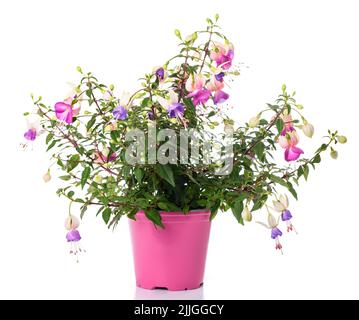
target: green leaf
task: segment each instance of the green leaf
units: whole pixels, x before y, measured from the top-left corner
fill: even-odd
[[[102,213],[102,217],[105,223],[107,224],[109,222],[111,215],[111,210],[110,208],[106,208]]]
[[[319,154],[317,154],[312,161],[312,163],[320,163],[321,162],[321,158]]]
[[[287,187],[287,182],[283,179],[275,175],[270,174],[269,177],[269,179],[276,183],[277,183],[285,187]]]
[[[155,166],[155,171],[160,177],[166,181],[171,185],[175,188],[175,184],[173,172],[170,166],[168,165],[161,165],[159,164]]]
[[[282,119],[278,118],[276,122],[276,125],[278,132],[279,135],[282,131],[284,126],[284,123]]]
[[[218,212],[218,210],[220,206],[221,202],[219,200],[211,207],[211,211],[210,220],[213,220],[217,214]]]
[[[134,169],[134,173],[137,181],[139,182],[137,183],[141,183],[142,181],[142,177],[143,179],[144,174],[143,170],[140,168],[138,167]]]
[[[71,198],[74,196],[75,192],[73,191],[69,191],[67,195],[70,199]]]
[[[156,205],[158,205],[158,208],[166,211],[170,211],[168,204],[169,203],[164,202],[160,202]]]
[[[47,144],[53,139],[54,135],[51,133],[49,133],[46,138],[46,144]]]
[[[72,171],[79,163],[80,161],[80,157],[77,153],[76,155],[72,155],[68,161],[67,164],[67,170],[68,172]]]
[[[303,170],[303,174],[306,181],[307,180],[309,173],[309,169],[308,165],[304,165],[305,166],[302,166]]]
[[[296,200],[298,200],[298,197],[296,192],[291,183],[288,182],[288,187],[287,187],[289,192],[291,193]]]
[[[259,142],[254,148],[253,150],[254,152],[260,160],[262,160],[264,156],[265,145],[261,142]]]
[[[157,210],[150,208],[152,209],[148,209],[144,210],[146,217],[150,220],[156,225],[162,227],[160,228],[164,228],[164,225],[163,225],[161,216]]]
[[[46,151],[48,151],[55,146],[55,145],[57,141],[58,140],[53,140],[52,142],[48,147]]]
[[[96,121],[96,115],[94,115],[88,122],[86,125],[87,132],[88,131],[89,131],[95,123]]]
[[[92,169],[88,166],[87,166],[82,173],[81,178],[81,188],[83,189],[89,177],[91,170]]]
[[[67,181],[68,181],[72,178],[71,177],[70,175],[66,175],[58,177],[62,180]]]
[[[237,219],[238,223],[243,224],[243,222],[242,215],[241,215],[244,208],[243,202],[242,201],[237,199],[234,203],[231,209],[232,209],[232,212],[236,219]]]

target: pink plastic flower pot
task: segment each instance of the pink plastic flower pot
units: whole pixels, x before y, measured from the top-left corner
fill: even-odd
[[[196,211],[191,211],[187,214],[176,212],[161,212],[162,220],[165,227],[164,229],[157,227],[149,220],[145,216],[144,212],[138,212],[136,215],[136,221],[130,220],[130,228],[132,240],[136,279],[136,283],[138,287],[149,289],[164,288],[174,291],[200,288],[203,282],[207,250],[211,224],[209,211],[198,210]]]

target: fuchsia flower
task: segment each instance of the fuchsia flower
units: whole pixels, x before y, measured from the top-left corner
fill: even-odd
[[[205,104],[208,100],[210,96],[210,91],[203,86],[205,86],[205,82],[204,78],[200,75],[193,75],[195,76],[189,78],[186,82],[186,86],[185,84],[186,89],[189,93],[187,97],[191,97],[195,106],[199,104]]]
[[[80,106],[79,105],[76,109],[72,104],[71,105],[73,98],[68,98],[63,101],[65,102],[57,102],[55,105],[55,113],[58,120],[65,122],[70,125],[73,121],[73,117],[74,117],[79,114],[80,110]]]
[[[216,43],[212,49],[210,54],[210,58],[216,62],[218,68],[219,67],[223,69],[223,70],[227,70],[231,67],[233,58],[234,58],[234,49],[233,44],[232,44],[228,42],[224,44]]]
[[[79,227],[80,223],[78,218],[70,214],[69,215],[65,221],[65,227],[68,232],[66,235],[66,239],[68,243],[69,241],[70,247],[70,254],[74,254],[76,257],[78,263],[78,254],[85,250],[82,250],[79,244],[79,242],[81,239],[80,232],[76,229]]]
[[[214,94],[213,100],[215,104],[219,104],[225,102],[229,97],[229,95],[223,91],[221,90],[224,88],[223,75],[222,77],[218,77],[222,80],[218,80],[218,79],[217,75],[213,77],[207,85],[207,89],[215,93]]]
[[[292,217],[292,215],[290,211],[288,210],[289,202],[287,195],[280,195],[279,199],[273,202],[274,209],[278,212],[282,213],[281,214],[282,221],[285,221],[287,225],[287,232],[292,231],[294,230],[297,234],[297,232],[293,225],[291,221]]]
[[[173,90],[169,90],[169,99],[165,99],[161,97],[158,97],[158,101],[161,105],[162,107],[166,109],[170,118],[178,118],[182,119],[184,112],[184,106],[183,104],[178,102],[178,96]]]
[[[293,161],[297,160],[304,151],[296,146],[297,145],[299,141],[299,137],[294,127],[289,127],[288,129],[284,128],[279,137],[278,140],[280,146],[285,149],[285,160],[289,162],[289,161]]]
[[[114,109],[112,113],[114,118],[117,120],[124,120],[126,119],[128,114],[128,110],[124,107],[120,105]]]
[[[260,222],[257,221],[257,222],[266,228],[271,230],[271,237],[274,241],[275,239],[275,248],[276,250],[280,250],[283,255],[282,246],[279,240],[279,237],[282,236],[282,232],[278,227],[279,222],[279,218],[276,220],[274,216],[270,213],[268,212],[267,224]]]
[[[100,164],[102,164],[115,161],[117,159],[117,155],[116,153],[111,151],[109,148],[105,147],[102,151],[96,151],[95,154],[95,158],[94,162]]]

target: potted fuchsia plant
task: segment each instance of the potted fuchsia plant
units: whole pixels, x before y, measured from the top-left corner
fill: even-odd
[[[289,93],[284,84],[276,101],[240,126],[227,116],[229,95],[226,87],[228,82],[240,73],[234,63],[235,53],[234,46],[219,30],[216,16],[214,20],[207,19],[208,27],[183,39],[179,30],[174,31],[180,42],[179,53],[143,77],[138,91],[120,99],[115,95],[114,86],[102,84],[92,73],[85,73],[78,67],[81,79],[70,95],[50,106],[45,105],[41,98],[33,99],[35,111],[27,114],[28,128],[24,136],[29,145],[43,133],[52,160],[63,173],[59,178],[64,181],[57,194],[69,198],[70,204],[79,203],[79,217],[83,217],[89,207],[95,207],[109,228],[115,226],[124,215],[129,218],[133,245],[137,285],[146,288],[164,287],[170,290],[192,289],[201,286],[203,278],[211,221],[219,211],[231,211],[238,223],[250,222],[255,211],[265,207],[267,212],[260,220],[275,243],[275,248],[282,251],[280,240],[284,230],[295,231],[292,221],[293,215],[289,208],[288,196],[280,193],[284,189],[297,200],[296,187],[302,177],[307,180],[309,172],[321,162],[321,154],[327,150],[334,159],[338,156],[332,145],[346,142],[346,138],[331,130],[315,153],[309,156],[301,149],[299,136],[312,137],[314,129],[301,112],[303,107],[295,101],[295,92]],[[77,256],[81,251],[79,244],[81,237],[78,229],[79,219],[71,212],[66,219],[67,239],[71,246],[71,252]],[[282,150],[284,159],[290,166],[275,157],[276,149]],[[51,177],[49,168],[43,179],[48,182]]]

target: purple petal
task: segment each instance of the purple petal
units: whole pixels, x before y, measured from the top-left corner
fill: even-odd
[[[284,210],[281,216],[282,220],[283,221],[287,221],[291,219],[292,217],[291,212],[289,210],[285,210],[285,212]]]
[[[122,106],[119,106],[115,108],[112,113],[115,119],[118,120],[125,120],[127,117],[127,111],[128,113],[127,109]]]
[[[170,118],[181,117],[183,116],[184,112],[184,105],[181,103],[174,103],[170,105],[167,108],[168,113]]]
[[[37,133],[35,129],[29,129],[24,135],[25,139],[29,140],[30,141],[34,141],[36,139]]]
[[[220,90],[217,90],[215,94],[213,100],[215,104],[219,104],[225,102],[229,97],[230,96],[226,93]]]
[[[205,104],[208,100],[211,94],[209,90],[205,89],[202,89],[195,91],[189,96],[193,97],[193,103],[196,107],[199,104]]]
[[[160,80],[164,80],[164,69],[161,67],[157,69],[155,73],[155,74]]]
[[[285,160],[288,161],[288,162],[297,160],[300,156],[300,155],[304,153],[305,152],[301,149],[295,146],[289,146],[285,151]]]
[[[276,228],[272,228],[271,233],[271,237],[272,239],[276,239],[278,236],[282,236],[282,233],[279,228],[275,227]]]
[[[154,120],[155,118],[154,114],[151,110],[149,113],[148,111],[148,117],[150,120]]]
[[[72,229],[74,230],[70,230],[66,235],[66,238],[68,242],[76,242],[82,239],[81,238],[79,231],[75,229]]]
[[[225,75],[225,73],[223,72],[221,72],[215,75],[216,80],[222,82]]]

